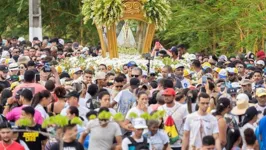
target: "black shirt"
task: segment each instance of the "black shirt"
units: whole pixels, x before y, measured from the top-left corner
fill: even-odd
[[[0,86],[3,86],[5,88],[9,88],[10,87],[10,83],[6,80],[2,81],[0,81]]]
[[[47,138],[47,137],[43,135],[38,132],[20,132],[19,135],[19,139],[23,140],[26,143],[30,150],[41,150],[42,148],[42,141],[46,140]],[[30,130],[32,130],[46,132],[46,130],[41,128],[41,125],[37,124],[33,127],[26,127]],[[27,129],[24,127],[19,127],[19,129]]]
[[[63,148],[64,146],[63,150],[84,150],[84,149],[83,145],[75,140],[75,141],[69,143],[65,142],[63,144]],[[50,149],[51,150],[59,150],[59,143],[58,142],[54,144],[53,144]]]

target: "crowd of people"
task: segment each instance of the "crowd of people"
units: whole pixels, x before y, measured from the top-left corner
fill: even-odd
[[[189,69],[180,63],[174,67],[166,65],[160,69],[159,73],[143,71],[134,60],[128,62],[119,73],[110,71],[104,63],[99,65],[97,70],[81,69],[81,67],[71,68],[70,72],[58,70],[58,61],[67,57],[84,57],[91,56],[96,57],[101,55],[101,47],[84,47],[76,42],[66,42],[62,39],[44,37],[42,41],[35,37],[32,42],[26,41],[22,38],[15,37],[0,40],[1,57],[0,62],[0,150],[81,150],[85,149],[92,150],[214,150],[266,150],[266,110],[266,81],[265,54],[262,49],[256,53],[236,54],[229,57],[225,56],[208,55],[200,53],[194,54]],[[187,50],[185,45],[172,46],[168,51],[157,41],[151,53],[151,57],[169,57],[176,61],[180,60]],[[45,128],[41,125],[49,118],[57,115],[65,116],[68,120],[65,126],[52,126]],[[114,118],[117,113],[125,118],[119,121]],[[21,119],[28,120],[27,126],[19,124]],[[81,124],[72,123],[74,118],[82,120]]]

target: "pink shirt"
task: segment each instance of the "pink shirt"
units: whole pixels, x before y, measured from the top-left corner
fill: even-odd
[[[23,83],[19,85],[13,90],[13,96],[14,98],[18,90],[23,89],[21,88],[26,88],[32,91],[33,95],[35,95],[35,94],[44,90],[46,90],[45,87],[40,84],[36,83]]]
[[[13,109],[6,115],[6,119],[10,121],[16,121],[20,118],[22,110],[22,108],[27,106],[28,105],[24,105],[20,107],[17,107]],[[41,124],[43,123],[43,119],[40,112],[36,110],[35,109],[34,117],[35,123],[42,125]]]

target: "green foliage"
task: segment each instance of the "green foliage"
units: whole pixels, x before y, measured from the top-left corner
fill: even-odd
[[[150,117],[149,113],[146,112],[142,114],[141,113],[140,117],[146,120],[149,120],[150,118]]]
[[[92,120],[97,118],[97,116],[95,115],[90,115],[89,118],[89,120]]]
[[[151,23],[155,23],[157,28],[160,29],[165,29],[167,24],[170,19],[171,13],[171,8],[169,2],[166,0],[145,0],[144,3],[143,8],[145,17],[147,17],[148,22]]]
[[[172,20],[168,23],[167,30],[157,34],[156,37],[160,39],[165,46],[170,46],[182,43],[190,45],[189,52],[197,52],[202,51],[208,53],[214,53],[218,54],[224,53],[229,55],[239,51],[242,49],[248,51],[256,50],[264,48],[265,30],[266,1],[262,0],[236,0],[232,1],[224,0],[189,0],[191,1],[183,0],[172,0]]]
[[[54,126],[63,127],[69,124],[69,119],[65,116],[59,115],[55,115],[57,116],[52,116],[48,118],[46,118],[43,122],[42,126],[43,128],[47,128],[49,126]],[[70,120],[71,125],[72,124],[76,124],[80,125],[82,124],[82,120],[78,117],[76,117]]]
[[[124,119],[124,117],[122,113],[116,113],[113,117],[114,120],[118,122],[125,120]]]
[[[98,115],[99,120],[100,119],[101,119],[105,120],[103,119],[108,120],[111,118],[112,114],[109,112],[104,111],[102,112]]]
[[[138,118],[139,117],[136,113],[132,112],[129,114],[130,119],[131,118]]]
[[[82,125],[83,122],[82,121],[79,117],[73,117],[75,118],[71,119],[70,123],[73,124]]]
[[[95,45],[98,44],[99,40],[97,31],[95,27],[92,23],[84,24],[83,21],[83,16],[81,13],[82,2],[79,0],[71,1],[73,0],[41,0],[42,15],[43,35],[51,37],[61,37],[69,41],[77,41],[83,44]],[[0,10],[0,33],[1,37],[5,38],[15,36],[24,36],[27,40],[29,29],[29,17],[29,7],[28,0],[7,0],[5,1],[0,1],[0,6],[2,6]]]
[[[122,16],[123,14],[123,9],[122,0],[85,0],[83,1],[82,14],[84,15],[84,19],[85,23],[87,23],[89,19],[93,19],[93,23],[100,26],[105,26],[109,27],[110,26],[114,23],[117,23]]]
[[[32,121],[30,119],[24,118],[22,118],[16,121],[16,125],[26,127],[28,127],[32,125]]]

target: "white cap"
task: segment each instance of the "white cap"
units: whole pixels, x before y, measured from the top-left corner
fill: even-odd
[[[258,60],[256,63],[256,65],[261,65],[265,66],[265,62],[262,60]]]
[[[147,128],[146,121],[142,118],[137,118],[133,120],[133,125],[135,129],[146,129]]]
[[[176,68],[184,68],[184,65],[182,64],[178,64],[177,63]]]
[[[19,70],[18,64],[16,63],[12,63],[8,66],[10,68],[8,69],[12,71],[13,70]]]
[[[236,99],[237,101],[242,100],[249,101],[249,96],[248,98],[247,94],[243,93],[241,93],[237,95]]]

